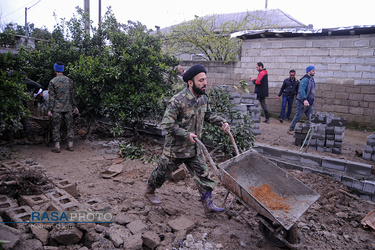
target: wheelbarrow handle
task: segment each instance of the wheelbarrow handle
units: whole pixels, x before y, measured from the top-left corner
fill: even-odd
[[[221,176],[216,165],[210,155],[207,149],[203,143],[196,137],[194,137],[194,139],[198,145],[202,148],[204,154],[208,159],[211,166],[213,167],[216,174],[219,178],[221,181]]]
[[[229,129],[225,130],[225,133],[226,131],[226,134],[227,132],[230,137],[230,139],[233,145],[236,155],[239,155],[239,151],[233,136]],[[224,123],[222,122],[221,123],[221,124],[224,128]]]

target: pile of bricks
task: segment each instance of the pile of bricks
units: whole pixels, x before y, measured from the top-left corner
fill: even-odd
[[[295,128],[295,145],[299,146],[303,144],[304,141],[306,146],[308,143],[309,149],[313,149],[322,152],[328,152],[337,154],[341,154],[342,144],[344,137],[346,121],[344,118],[335,118],[333,114],[323,112],[319,112],[311,117],[311,122],[310,126],[306,124],[297,124]],[[311,126],[311,140],[305,140]]]
[[[375,134],[374,134],[367,136],[367,140],[362,157],[365,160],[371,161],[375,161]]]
[[[256,94],[252,94],[240,93],[235,89],[234,89],[230,86],[221,86],[226,88],[226,89],[230,94],[230,99],[233,105],[234,105],[233,110],[240,112],[242,118],[245,114],[249,114],[252,120],[253,124],[251,127],[251,130],[254,135],[258,135],[261,134],[260,125],[260,118],[261,114],[260,109],[260,104],[258,100],[257,101],[257,96]],[[232,121],[234,122],[230,125],[236,126],[237,125],[239,121]]]

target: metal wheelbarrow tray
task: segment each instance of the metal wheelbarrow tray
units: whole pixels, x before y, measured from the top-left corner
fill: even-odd
[[[268,159],[256,151],[252,149],[240,154],[233,137],[229,130],[227,132],[231,139],[237,156],[234,157],[216,166],[204,144],[199,139],[194,139],[201,147],[210,164],[214,169],[216,174],[221,182],[228,191],[224,199],[224,206],[229,193],[232,193],[235,197],[226,209],[228,214],[230,214],[230,207],[234,200],[238,200],[248,209],[257,213],[257,217],[260,221],[259,225],[261,232],[266,239],[272,244],[279,247],[287,247],[297,249],[301,244],[295,223],[300,217],[320,196],[320,195],[305,185],[300,181],[290,175]],[[264,204],[252,195],[251,191],[263,185],[269,185],[273,193],[281,198],[288,209],[270,209]],[[237,215],[244,211],[242,209]]]
[[[250,207],[260,214],[272,221],[276,221],[287,230],[291,228],[299,218],[320,196],[319,194],[306,186],[301,182],[290,175],[261,154],[254,150],[249,150],[218,165],[218,168],[222,184],[230,191]],[[274,192],[281,197],[285,199],[285,203],[291,208],[287,210],[272,210],[268,208],[254,197],[251,193],[251,188],[257,188],[265,184],[269,184]]]

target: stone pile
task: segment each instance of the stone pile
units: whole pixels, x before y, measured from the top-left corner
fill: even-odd
[[[365,160],[371,161],[375,161],[375,134],[374,134],[367,136],[367,140],[366,143],[362,157]]]
[[[233,110],[240,112],[242,117],[247,114],[249,114],[252,120],[253,124],[251,127],[252,132],[255,136],[261,134],[260,125],[260,118],[261,114],[260,109],[260,104],[258,100],[257,99],[257,95],[255,94],[239,93],[237,90],[230,86],[225,86],[226,90],[230,93],[230,97],[232,104],[234,104]],[[236,126],[238,123],[239,119],[234,121],[231,125]]]
[[[312,116],[310,125],[306,124],[298,123],[295,128],[295,145],[300,146],[305,142],[305,146],[308,144],[309,149],[313,149],[322,152],[328,152],[337,154],[341,154],[342,142],[343,142],[346,122],[345,118],[338,118],[334,117],[334,114],[322,112],[319,112]],[[310,130],[311,135],[311,139],[306,138]]]

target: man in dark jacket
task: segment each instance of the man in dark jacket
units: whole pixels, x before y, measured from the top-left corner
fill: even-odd
[[[268,73],[264,66],[262,62],[258,62],[256,66],[256,70],[257,69],[259,73],[257,79],[251,78],[250,79],[255,85],[255,94],[257,94],[257,98],[259,101],[263,110],[265,115],[265,119],[264,121],[265,123],[269,123],[269,113],[268,108],[265,101],[265,98],[268,97]]]
[[[282,106],[280,114],[280,120],[278,120],[282,123],[284,119],[285,115],[285,112],[286,104],[288,104],[288,107],[286,115],[286,120],[289,121],[290,116],[294,99],[294,96],[296,96],[299,86],[299,81],[295,79],[295,74],[297,73],[293,69],[289,71],[289,73],[290,77],[285,79],[284,78],[283,84],[278,95],[276,97],[277,100],[282,94]]]
[[[314,113],[314,105],[313,107],[315,96],[315,81],[313,77],[314,77],[315,73],[315,67],[313,66],[308,66],[306,69],[306,73],[301,80],[299,90],[297,96],[297,101],[296,114],[289,128],[289,129],[288,133],[292,134],[293,131],[296,124],[299,120],[302,114],[304,113],[308,119],[308,120],[310,124],[311,117]]]

